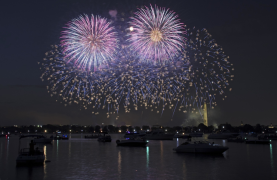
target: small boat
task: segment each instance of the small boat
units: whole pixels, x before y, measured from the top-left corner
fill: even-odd
[[[124,136],[124,138],[132,138],[139,137],[143,137],[147,134],[146,133],[145,131],[140,131],[139,133],[137,132],[131,132],[127,131]]]
[[[99,134],[91,134],[93,135],[88,136],[90,135],[86,135],[85,138],[91,139],[95,139],[99,137]]]
[[[214,134],[210,134],[208,137],[208,139],[225,139],[234,138],[238,136],[240,134],[236,133],[212,133]]]
[[[9,134],[0,134],[0,137],[9,137]]]
[[[277,140],[277,134],[265,134],[258,136],[258,139],[261,140]]]
[[[245,143],[248,144],[270,144],[271,142],[271,140],[246,140]]]
[[[69,138],[67,134],[63,134],[61,138],[63,140],[68,140]]]
[[[22,135],[21,134],[20,139],[22,138],[31,137],[35,137],[33,140],[34,143],[51,143],[52,142],[52,138],[48,138],[42,135],[39,135],[35,134],[33,135]]]
[[[51,143],[52,141],[52,139],[50,138],[48,138],[44,136],[39,136],[33,140],[35,141],[33,142],[38,143]]]
[[[244,138],[241,138],[243,137],[239,136],[235,138],[228,138],[228,140],[226,141],[231,142],[236,142],[241,143],[246,141],[248,139]]]
[[[51,136],[50,138],[54,139],[55,140],[68,140],[69,138],[67,134],[62,134],[64,135],[58,134],[57,133],[55,137]]]
[[[202,137],[203,135],[203,133],[201,132],[195,132],[188,134],[192,137]]]
[[[199,141],[197,142],[192,143],[188,142],[182,143],[181,145],[176,148],[172,149],[178,153],[202,153],[221,154],[230,148],[226,147],[224,147],[216,144],[203,141]]]
[[[43,149],[36,148],[36,150],[35,151],[31,153],[29,148],[24,148],[19,151],[19,154],[16,160],[16,162],[17,166],[24,165],[43,165],[45,158],[44,152]]]
[[[172,137],[174,138],[178,138],[189,139],[193,136],[182,134],[176,134]]]
[[[147,134],[145,135],[145,139],[150,140],[173,140],[174,134],[165,134],[165,132],[160,130],[156,130],[154,131],[153,131],[149,134]]]
[[[144,140],[146,139],[140,138],[130,138],[132,139],[121,140],[117,140],[116,143],[118,146],[146,146],[148,142],[149,141]]]
[[[30,148],[26,148],[20,149],[21,141],[20,141],[22,138],[31,137],[35,135],[23,135],[19,137],[19,151],[18,156],[16,160],[16,164],[17,166],[26,165],[43,165],[45,160],[45,157],[43,149],[37,147],[36,150],[34,147],[36,143],[32,142],[34,141],[32,140],[31,139]]]
[[[111,140],[111,136],[106,133],[103,133],[103,135],[99,135],[98,140],[100,142],[111,142],[112,138]]]

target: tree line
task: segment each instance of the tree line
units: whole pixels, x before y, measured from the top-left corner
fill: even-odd
[[[248,132],[262,133],[262,132],[266,133],[271,130],[271,131],[274,129],[270,129],[266,126],[263,126],[259,124],[253,126],[249,124],[245,124],[241,126],[233,126],[227,123],[223,124],[220,124],[217,128],[212,125],[206,127],[202,122],[197,126],[185,126],[187,127],[179,126],[170,127],[168,126],[158,126],[160,125],[150,126],[146,125],[142,126],[123,126],[125,125],[119,127],[111,125],[100,125],[92,126],[70,125],[53,125],[49,124],[41,126],[32,125],[28,126],[18,126],[20,127],[12,126],[6,126],[0,127],[0,133],[4,134],[11,133],[9,134],[20,133],[54,133],[58,132],[65,133],[99,133],[103,132],[114,133],[125,133],[126,131],[133,132],[135,131],[138,132],[142,130],[145,131],[152,131],[158,129],[164,130],[169,133],[183,132],[186,133],[195,132],[199,132],[210,133],[218,131],[239,132],[250,133]]]

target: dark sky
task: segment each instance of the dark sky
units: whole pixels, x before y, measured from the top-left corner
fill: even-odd
[[[141,119],[141,111],[129,114],[121,113],[118,122],[113,115],[108,119],[104,115],[96,116],[91,114],[91,110],[81,110],[76,106],[65,106],[49,96],[45,87],[46,83],[40,80],[41,71],[37,62],[42,60],[44,53],[50,49],[50,45],[59,42],[60,32],[65,23],[82,13],[91,13],[106,16],[109,9],[118,9],[118,11],[129,9],[142,4],[149,5],[149,3],[165,6],[177,12],[181,20],[190,27],[205,28],[212,34],[217,43],[221,45],[235,67],[235,78],[231,85],[233,91],[228,94],[228,98],[224,101],[218,101],[218,106],[209,112],[209,124],[218,124],[227,122],[236,125],[242,121],[249,124],[277,124],[276,66],[277,56],[277,0],[271,0],[262,1],[256,0],[224,1],[220,0],[212,1],[201,0],[187,1],[163,0],[127,1],[111,0],[71,1],[67,0],[61,1],[47,1],[9,1],[1,2],[0,13],[0,44],[1,62],[0,71],[1,75],[0,96],[0,125],[29,124],[97,124],[101,123],[110,124],[149,124],[176,125],[194,123],[199,123],[191,120],[188,122],[184,119],[193,119],[187,115],[176,113],[171,121],[171,116],[166,114],[162,117],[154,113],[144,112]]]

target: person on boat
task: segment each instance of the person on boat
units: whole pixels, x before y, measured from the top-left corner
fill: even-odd
[[[30,145],[29,143],[30,149],[30,155],[33,155],[34,153],[34,146],[35,144],[32,139]]]

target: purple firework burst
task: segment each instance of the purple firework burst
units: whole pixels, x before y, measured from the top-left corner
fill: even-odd
[[[139,54],[140,58],[144,61],[154,63],[162,63],[162,64],[178,55],[180,51],[184,44],[184,37],[182,36],[185,32],[185,26],[180,21],[177,17],[176,13],[164,8],[160,8],[156,6],[153,8],[150,4],[150,8],[147,7],[140,9],[136,12],[134,17],[131,17],[130,25],[130,29],[128,41],[130,42],[130,46],[133,50]]]
[[[69,22],[65,28],[65,31],[62,32],[61,43],[63,47],[63,52],[65,56],[65,60],[68,62],[74,62],[75,66],[83,70],[89,70],[94,69],[94,71],[98,69],[103,65],[108,63],[113,57],[118,44],[116,33],[114,31],[114,27],[111,26],[107,19],[92,15],[91,16],[85,15],[84,16],[80,15],[79,17]]]

